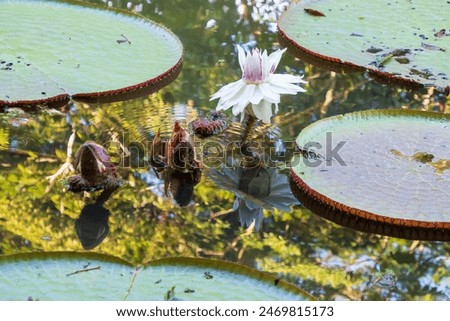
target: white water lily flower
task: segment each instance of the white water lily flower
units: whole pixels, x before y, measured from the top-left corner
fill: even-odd
[[[241,113],[241,121],[243,120],[246,107],[251,103],[251,109],[249,112],[265,123],[270,123],[270,119],[272,115],[272,105],[275,104],[275,113],[277,113],[281,94],[297,94],[297,92],[305,92],[305,89],[295,84],[306,83],[302,77],[288,74],[274,74],[282,55],[287,49],[275,51],[268,56],[266,49],[262,53],[257,49],[253,49],[250,53],[245,53],[244,49],[237,45],[239,62],[242,72],[242,78],[235,82],[223,86],[219,91],[212,95],[211,100],[219,98],[219,100],[216,110],[225,110],[232,107],[232,111],[235,116]]]

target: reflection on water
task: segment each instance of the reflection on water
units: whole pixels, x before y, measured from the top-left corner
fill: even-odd
[[[94,248],[102,242],[109,233],[109,217],[111,214],[109,210],[104,207],[104,204],[114,191],[106,189],[101,193],[94,203],[84,205],[79,216],[75,221],[75,227],[76,233],[84,249],[89,250]]]
[[[227,164],[222,164],[220,170],[212,169],[209,173],[210,177],[217,185],[234,193],[236,197],[232,209],[238,213],[240,221],[243,226],[254,228],[256,230],[260,230],[263,220],[263,210],[272,210],[276,208],[283,211],[290,211],[289,206],[296,202],[296,198],[292,195],[286,175],[280,173],[278,168],[270,166],[263,161],[259,160],[257,164],[246,164],[245,161],[239,162],[233,159]]]
[[[73,167],[79,174],[68,177],[66,180],[67,189],[71,192],[78,193],[84,191],[91,191],[104,190],[96,199],[94,203],[84,205],[79,216],[75,221],[75,227],[76,233],[84,249],[89,250],[94,248],[100,244],[109,233],[109,221],[110,211],[104,207],[105,203],[112,194],[120,187],[124,185],[124,181],[117,175],[117,170],[105,148],[91,141],[88,141],[81,145],[76,154]],[[69,139],[69,150],[73,141]]]
[[[275,50],[279,47],[275,27],[275,18],[288,1],[263,0],[259,1],[197,0],[146,1],[110,1],[111,6],[140,11],[145,16],[168,27],[179,36],[185,47],[183,71],[176,81],[153,95],[130,101],[99,105],[75,104],[62,113],[43,111],[27,115],[14,110],[0,116],[0,254],[37,251],[74,250],[94,247],[93,251],[116,255],[137,263],[168,256],[207,256],[239,262],[276,274],[298,285],[321,299],[384,300],[450,299],[449,271],[450,267],[449,243],[411,241],[357,232],[334,224],[312,214],[294,199],[287,186],[286,166],[295,150],[294,141],[301,129],[317,119],[351,111],[382,108],[403,108],[449,111],[446,97],[430,88],[413,92],[381,84],[361,74],[341,74],[320,69],[284,54],[277,71],[303,75],[308,82],[306,94],[282,97],[279,111],[269,126],[257,122],[243,144],[242,138],[247,126],[229,113],[230,125],[226,131],[207,138],[193,137],[196,154],[204,165],[202,179],[193,189],[192,201],[183,208],[164,194],[164,182],[154,175],[149,162],[152,142],[159,129],[161,137],[170,138],[176,120],[184,129],[193,120],[207,115],[217,104],[208,100],[222,85],[237,80],[241,75],[234,44]],[[105,192],[84,190],[77,194],[69,193],[62,179],[78,174],[69,171],[49,185],[45,177],[55,174],[67,158],[67,144],[75,130],[74,150],[89,140],[105,147],[117,169],[117,176],[128,182],[104,200]],[[244,228],[253,224],[260,229],[248,234]],[[395,274],[395,286],[381,286],[390,282]]]
[[[198,159],[191,134],[176,121],[175,122],[172,134],[168,140],[162,140],[159,131],[155,136],[152,143],[152,147],[150,153],[150,164],[154,169],[157,176],[165,182],[164,192],[167,197],[169,191],[179,206],[185,207],[192,201],[194,186],[200,182],[203,167],[201,161]]]
[[[277,139],[274,143],[271,141],[259,140],[259,144],[252,144],[247,137],[252,135],[249,131],[245,130],[241,141],[235,144],[237,152],[231,154],[235,157],[230,157],[220,163],[220,169],[212,168],[209,172],[209,176],[217,185],[234,193],[236,197],[232,209],[238,213],[241,224],[251,229],[260,230],[263,220],[263,210],[272,210],[275,208],[284,211],[290,211],[290,205],[296,204],[296,198],[292,195],[286,174],[281,174],[277,165],[277,156],[280,151],[279,145],[284,143]],[[253,121],[247,121],[246,126],[253,126]],[[273,154],[265,152],[268,150],[274,151]]]

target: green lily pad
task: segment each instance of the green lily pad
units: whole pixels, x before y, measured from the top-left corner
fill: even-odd
[[[366,69],[373,74],[399,80],[430,86],[435,86],[442,90],[450,85],[450,14],[450,4],[447,0],[425,1],[416,0],[404,1],[393,1],[389,0],[369,1],[306,0],[292,4],[280,18],[278,24],[280,37],[299,53],[305,53],[336,64]],[[315,14],[316,11],[324,15]]]
[[[60,2],[49,0],[0,0],[0,106],[18,106],[55,103],[61,101],[66,101],[70,98],[83,101],[110,101],[127,99],[153,91],[173,80],[181,70],[183,45],[174,34],[164,27],[135,14],[121,10],[109,9],[78,2]]]
[[[450,186],[450,115],[406,110],[378,110],[351,113],[320,120],[305,128],[299,135],[296,142],[303,153],[294,157],[291,170],[291,188],[298,199],[314,212],[340,224],[364,231],[413,239],[450,240],[450,210],[449,206]]]
[[[50,253],[31,253],[0,257],[0,300],[133,300],[305,300],[313,298],[298,288],[269,274],[236,264],[215,260],[192,258],[171,258],[154,261],[142,267],[133,267],[131,264],[114,257],[91,253],[52,252]]]

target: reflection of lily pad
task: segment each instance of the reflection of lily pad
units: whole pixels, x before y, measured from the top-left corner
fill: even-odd
[[[305,0],[292,4],[279,20],[279,35],[300,53],[306,53],[330,62],[348,66],[365,68],[377,75],[409,82],[435,86],[442,89],[450,85],[450,32],[448,28],[450,24],[450,5],[447,0],[425,1],[392,1],[388,0],[370,1]],[[316,10],[325,14],[323,16],[311,15],[305,9]]]
[[[381,110],[358,112],[324,119],[314,123],[303,130],[295,141],[304,155],[294,157],[291,172],[291,188],[299,200],[316,213],[340,224],[365,231],[413,239],[427,239],[450,240],[450,115],[406,110]]]
[[[283,281],[276,282],[276,277],[241,265],[220,261],[192,258],[178,258],[164,259],[151,262],[142,268],[136,268],[126,262],[114,257],[90,253],[79,253],[62,252],[58,253],[39,253],[14,255],[0,257],[0,300],[25,300],[30,297],[36,300],[162,300],[166,299],[181,300],[303,300],[312,298],[298,288]],[[213,276],[206,279],[206,275]]]
[[[128,12],[112,9],[106,9],[84,3],[37,0],[33,1],[19,0],[8,1],[0,0],[0,106],[18,106],[42,104],[53,104],[66,101],[70,98],[87,101],[110,101],[130,98],[150,92],[174,79],[180,70],[182,59],[182,46],[177,37],[165,28],[140,16]]]

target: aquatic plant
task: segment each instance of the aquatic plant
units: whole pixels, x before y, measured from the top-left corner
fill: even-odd
[[[219,91],[212,95],[211,100],[219,98],[219,100],[216,110],[225,110],[232,107],[232,111],[235,116],[241,113],[241,121],[244,119],[245,111],[266,123],[270,123],[270,119],[272,115],[277,113],[281,94],[296,94],[307,90],[295,84],[307,83],[299,76],[287,74],[274,74],[282,56],[286,49],[275,51],[268,56],[266,49],[262,52],[258,49],[254,49],[250,52],[245,53],[243,47],[237,46],[239,62],[242,72],[242,79],[223,86]],[[275,105],[275,109],[273,114],[272,106]]]

